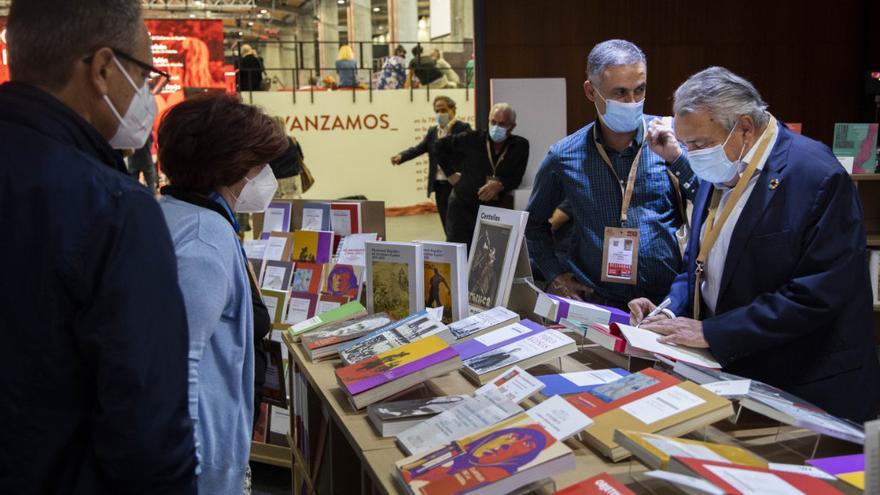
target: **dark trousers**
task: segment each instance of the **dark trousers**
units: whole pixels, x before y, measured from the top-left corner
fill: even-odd
[[[454,189],[450,195],[447,213],[446,228],[447,242],[457,242],[467,244],[469,253],[474,230],[476,223],[480,203],[474,199],[464,199],[458,196]]]
[[[449,200],[452,188],[448,181],[438,181],[440,180],[434,182],[434,188],[435,198],[441,223],[443,227],[445,235],[449,235],[447,228],[447,217]]]

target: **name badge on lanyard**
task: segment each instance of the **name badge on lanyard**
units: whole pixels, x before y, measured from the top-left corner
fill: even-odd
[[[642,151],[647,138],[644,120],[643,121],[643,141],[631,166],[626,184],[620,179],[602,145],[598,143],[596,125],[593,129],[593,137],[597,150],[613,176],[620,186],[622,195],[622,201],[620,215],[620,227],[605,227],[604,235],[601,281],[606,282],[633,285],[637,283],[637,275],[640,234],[638,228],[624,228],[632,196],[639,163]]]

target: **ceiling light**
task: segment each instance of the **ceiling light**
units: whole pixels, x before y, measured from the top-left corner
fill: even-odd
[[[373,12],[380,12],[381,9],[378,7],[374,7],[373,10]]]
[[[339,5],[343,5],[345,4],[345,0],[337,0],[337,2]]]
[[[266,9],[261,9],[260,12],[262,14],[267,14],[268,12],[268,10]]]
[[[254,26],[254,22],[253,21],[249,21],[248,24],[248,26]]]

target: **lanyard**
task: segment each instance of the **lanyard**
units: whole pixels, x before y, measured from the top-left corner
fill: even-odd
[[[488,159],[492,170],[492,176],[489,178],[497,180],[496,170],[501,164],[504,159],[509,148],[509,144],[505,144],[505,148],[498,158],[497,163],[492,156],[491,141],[487,136],[486,146]]]
[[[777,130],[776,118],[771,115],[768,127],[761,139],[751,161],[734,188],[728,201],[718,217],[716,216],[721,197],[721,191],[716,188],[713,193],[708,214],[706,220],[706,229],[697,258],[695,273],[696,277],[693,303],[694,319],[699,319],[700,315],[701,291],[701,285],[707,259],[719,236],[726,221],[747,188]]]
[[[622,202],[620,216],[621,228],[627,220],[628,207],[631,201],[633,191],[639,163],[643,148],[647,139],[646,130],[644,119],[642,119],[643,129],[643,139],[635,158],[632,163],[626,186],[624,188],[624,181],[621,180],[603,147],[598,141],[598,133],[597,129],[598,125],[594,125],[593,130],[593,137],[594,143],[601,157],[620,186],[622,195]]]

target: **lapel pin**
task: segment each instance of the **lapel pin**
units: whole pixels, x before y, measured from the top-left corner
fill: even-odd
[[[780,184],[780,180],[776,178],[775,178],[771,180],[769,184],[769,188],[770,190],[774,190],[777,189]]]

